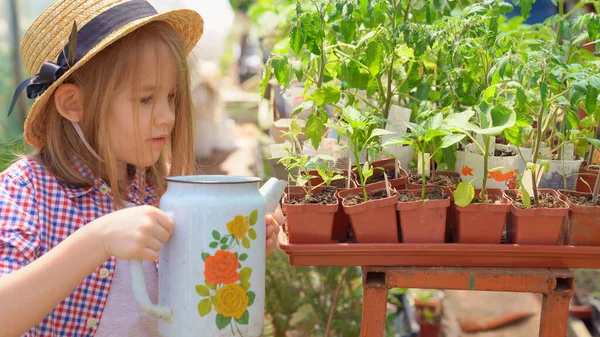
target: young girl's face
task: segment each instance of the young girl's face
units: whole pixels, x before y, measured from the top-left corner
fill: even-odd
[[[110,148],[117,161],[133,165],[147,167],[154,165],[158,160],[161,152],[168,143],[175,121],[175,92],[177,85],[177,70],[172,58],[164,47],[147,44],[140,49],[138,64],[132,65],[136,69],[131,76],[126,76],[124,81],[119,86],[108,113],[109,139]]]

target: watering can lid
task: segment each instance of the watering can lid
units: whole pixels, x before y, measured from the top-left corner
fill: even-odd
[[[191,175],[189,176],[178,176],[168,177],[165,179],[169,182],[185,183],[194,184],[233,184],[256,183],[261,182],[263,179],[256,177],[228,176],[224,175]]]

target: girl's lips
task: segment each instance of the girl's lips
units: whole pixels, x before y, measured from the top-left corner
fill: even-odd
[[[152,140],[152,143],[154,147],[163,147],[166,143],[166,137],[161,137],[157,138],[153,138]]]

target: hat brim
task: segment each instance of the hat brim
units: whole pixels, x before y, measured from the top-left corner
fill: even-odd
[[[56,81],[40,96],[35,101],[30,110],[24,125],[24,137],[26,142],[30,145],[39,149],[45,146],[46,140],[46,116],[42,112],[43,108],[49,101],[57,87],[61,85],[70,75],[85,64],[94,56],[113,43],[139,28],[152,22],[161,21],[169,23],[178,34],[182,37],[186,53],[190,53],[196,45],[202,36],[204,29],[204,22],[202,17],[196,11],[185,9],[180,9],[159,14],[130,22],[112,33],[95,46],[71,68]]]

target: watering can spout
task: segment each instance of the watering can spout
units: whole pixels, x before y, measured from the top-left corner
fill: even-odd
[[[266,208],[266,213],[273,213],[276,209],[279,202],[284,192],[285,187],[287,186],[287,182],[279,180],[275,178],[271,178],[260,188],[260,192],[265,200]]]

